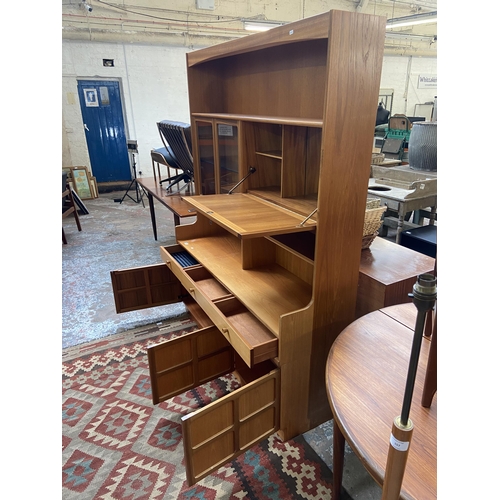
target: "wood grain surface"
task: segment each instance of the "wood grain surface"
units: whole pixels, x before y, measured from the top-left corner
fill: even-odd
[[[326,371],[326,380],[328,395],[335,420],[349,444],[376,481],[382,485],[384,476],[393,419],[401,414],[416,313],[415,304],[401,304],[368,314],[348,326],[335,341],[329,354]],[[428,500],[435,499],[437,494],[437,394],[430,408],[424,408],[420,404],[430,343],[429,339],[423,338],[410,415],[414,428],[401,494],[402,499]],[[403,323],[411,323],[411,328]]]

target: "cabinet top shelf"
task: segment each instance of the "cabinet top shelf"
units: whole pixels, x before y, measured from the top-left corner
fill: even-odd
[[[235,193],[231,194],[191,196],[183,198],[198,211],[224,228],[232,234],[242,239],[305,231],[309,231],[317,225],[311,218],[301,225],[304,217],[271,203],[248,194]]]
[[[337,11],[331,11],[320,14],[285,25],[274,28],[268,32],[260,33],[258,37],[248,36],[226,42],[194,51],[187,54],[187,63],[188,67],[208,62],[217,59],[275,46],[299,42],[324,38],[328,38],[330,25],[330,16]]]
[[[265,123],[272,123],[276,124],[300,126],[313,127],[321,128],[323,125],[323,119],[288,117],[266,116],[242,114],[220,113],[192,113],[193,118],[217,119],[221,120],[246,121]]]

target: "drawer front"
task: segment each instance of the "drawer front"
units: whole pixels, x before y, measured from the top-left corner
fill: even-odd
[[[400,204],[398,201],[389,199],[383,199],[383,204],[387,206],[389,210],[399,211]]]
[[[186,252],[180,245],[161,248],[161,256],[168,267],[204,311],[249,367],[264,361],[278,356],[278,339],[263,325],[227,290],[204,268],[196,262],[189,261],[189,256],[185,257]],[[182,252],[182,257],[177,255]]]
[[[185,455],[187,483],[192,485],[247,450],[279,429],[280,395],[280,369],[274,369],[269,373],[198,410],[182,418],[183,436]]]

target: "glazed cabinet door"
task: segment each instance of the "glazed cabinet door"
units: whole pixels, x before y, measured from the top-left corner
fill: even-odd
[[[240,164],[242,163],[240,141],[240,128],[238,122],[220,121],[213,119],[195,119],[195,126],[194,145],[196,149],[194,157],[200,170],[196,169],[196,175],[199,175],[200,194],[204,195],[226,193],[237,184],[241,177],[241,171]]]
[[[119,270],[110,271],[113,293],[115,302],[116,312],[120,313],[164,305],[181,301],[183,296],[188,294],[177,278],[165,264],[161,263],[156,265]]]
[[[213,379],[233,371],[235,366],[234,351],[230,344],[215,326],[210,326],[168,341],[149,347],[147,352],[148,356],[153,404],[157,404],[179,394],[194,388]]]
[[[200,194],[206,195],[211,194],[215,194],[216,190],[216,176],[215,153],[215,148],[213,134],[213,130],[214,126],[212,120],[195,120],[195,139],[197,162],[199,165],[196,175],[199,171],[200,178],[199,182],[200,188]]]
[[[239,166],[239,129],[237,125],[232,123],[216,122],[216,143],[219,172],[218,186],[217,193],[228,193],[237,183],[240,179]]]
[[[192,413],[182,417],[183,435],[185,454],[187,484],[192,485],[259,442],[275,432],[279,429],[280,381],[280,369],[273,369],[272,371],[235,391],[208,405]]]

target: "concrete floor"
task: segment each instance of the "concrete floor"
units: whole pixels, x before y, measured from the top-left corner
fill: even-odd
[[[72,216],[62,220],[68,243],[62,246],[62,344],[63,348],[97,339],[139,326],[166,321],[172,318],[187,314],[185,306],[177,304],[118,315],[115,310],[109,271],[120,269],[162,263],[159,246],[175,244],[173,216],[165,207],[155,203],[158,240],[154,240],[147,198],[144,197],[144,206],[127,197],[120,203],[114,201],[123,199],[124,191],[102,193],[97,199],[83,201],[90,214],[80,216],[82,231],[78,231]],[[381,498],[381,489],[369,475],[355,454],[346,445],[346,453],[343,480],[344,487],[352,499],[377,500]],[[333,429],[331,420],[303,435],[328,466],[332,469],[333,455],[332,443]],[[389,229],[388,239],[394,239],[395,233]],[[181,223],[189,223],[195,219],[188,218]],[[132,194],[135,199],[135,190]]]

